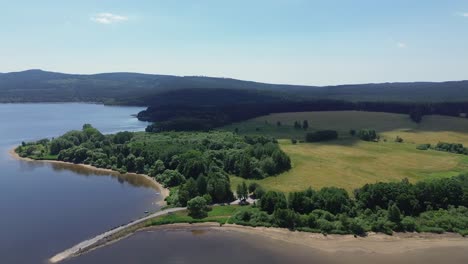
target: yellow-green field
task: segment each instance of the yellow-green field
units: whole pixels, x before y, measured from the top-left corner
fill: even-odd
[[[411,181],[415,181],[428,178],[453,176],[468,171],[468,156],[459,155],[431,150],[421,151],[416,149],[417,144],[424,143],[435,144],[440,141],[468,144],[468,119],[442,116],[426,116],[420,124],[414,123],[405,115],[382,113],[347,111],[339,112],[315,112],[274,114],[231,125],[225,129],[232,130],[237,127],[242,134],[257,134],[270,135],[284,139],[279,141],[283,150],[291,157],[293,164],[292,170],[283,174],[258,181],[262,185],[266,188],[288,192],[302,190],[310,186],[316,188],[327,186],[341,187],[350,191],[367,183],[373,183],[379,181],[395,181],[407,178]],[[319,143],[301,143],[294,145],[289,142],[291,138],[302,139],[306,131],[294,129],[292,124],[296,121],[309,120],[309,131],[327,129],[339,130],[341,140]],[[359,130],[363,128],[375,129],[383,137],[380,142],[365,142],[349,136],[349,129]],[[233,189],[242,179],[232,176],[232,183]],[[399,136],[404,139],[404,143],[394,143],[395,136]],[[277,121],[281,122],[283,126],[276,126]]]

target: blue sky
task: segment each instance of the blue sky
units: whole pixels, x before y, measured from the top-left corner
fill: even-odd
[[[408,81],[438,81],[468,79],[468,0],[414,0],[322,0],[237,0],[233,1],[211,0],[122,1],[116,0],[42,1],[0,0],[0,72],[18,71],[32,68],[73,73],[90,73],[124,71],[181,75],[199,75],[237,78],[264,82],[319,85],[354,83]]]

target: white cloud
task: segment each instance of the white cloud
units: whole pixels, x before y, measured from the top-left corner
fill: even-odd
[[[406,48],[407,46],[407,44],[402,42],[397,42],[397,44],[396,44],[398,48]]]
[[[110,13],[100,13],[91,17],[91,20],[97,23],[104,24],[111,24],[119,22],[123,22],[128,20],[128,17],[114,14]]]
[[[468,12],[464,13],[462,13],[461,16],[466,17],[468,17]]]

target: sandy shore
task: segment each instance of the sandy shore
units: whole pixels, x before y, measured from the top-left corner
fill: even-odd
[[[202,223],[200,224],[175,224],[145,228],[139,231],[172,230],[191,230],[201,228],[205,230],[215,230],[225,232],[237,232],[262,236],[267,238],[303,246],[328,253],[351,252],[385,254],[398,254],[418,250],[424,250],[440,248],[468,248],[468,239],[454,233],[439,234],[423,233],[397,233],[392,236],[383,234],[371,233],[366,237],[355,237],[352,235],[329,235],[325,236],[321,234],[290,231],[286,229],[279,228],[251,227],[227,224],[220,227],[218,223]]]
[[[90,170],[103,172],[111,174],[115,174],[119,172],[108,169],[99,168],[86,164],[76,164],[68,162],[51,160],[35,160],[33,159],[20,157],[15,151],[15,146],[8,151],[9,155],[15,159],[20,160],[32,162],[53,163],[70,165],[78,167],[85,168]],[[160,193],[162,199],[162,203],[165,203],[164,199],[169,196],[169,189],[165,188],[158,182],[154,178],[149,176],[145,174],[129,173],[125,174],[134,177],[141,177],[149,181]]]

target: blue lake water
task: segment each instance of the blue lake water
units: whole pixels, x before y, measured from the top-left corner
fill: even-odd
[[[138,107],[118,107],[79,103],[55,103],[53,104],[0,104],[0,263],[11,264],[42,263],[52,255],[75,244],[80,241],[143,215],[146,210],[153,211],[158,209],[157,201],[160,200],[158,192],[144,179],[94,171],[65,165],[15,160],[8,154],[8,150],[24,141],[36,140],[41,138],[58,136],[72,129],[80,129],[84,123],[90,123],[104,133],[111,133],[119,131],[142,131],[148,124],[140,121],[133,116],[144,108]]]

